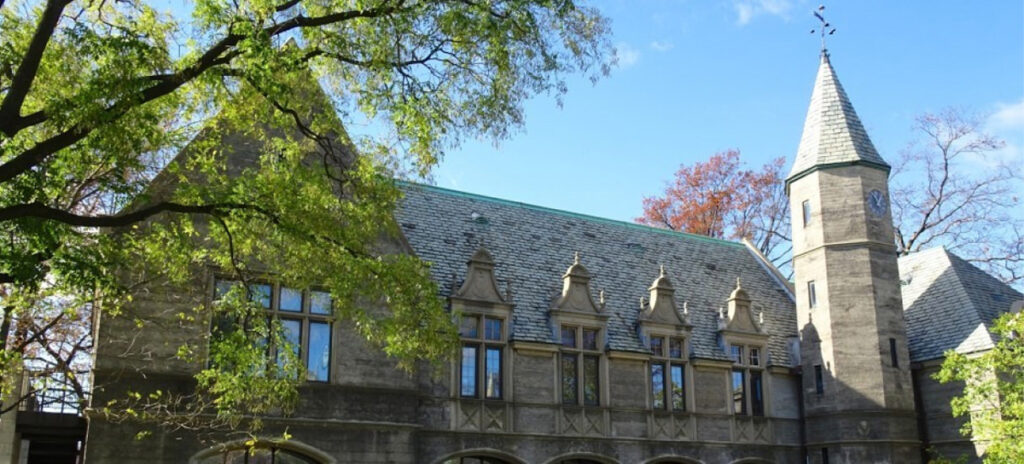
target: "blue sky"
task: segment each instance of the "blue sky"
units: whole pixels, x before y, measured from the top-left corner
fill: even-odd
[[[448,153],[433,177],[438,186],[621,220],[631,220],[640,214],[642,197],[659,193],[681,163],[692,163],[729,148],[739,149],[750,166],[759,166],[773,157],[795,155],[818,63],[819,40],[808,31],[818,25],[810,13],[819,3],[793,0],[610,0],[593,3],[610,18],[621,65],[595,86],[582,78],[572,79],[561,109],[552,98],[541,96],[526,103],[526,127],[495,147],[491,140],[469,140],[459,150]],[[911,126],[916,115],[948,106],[963,106],[987,114],[987,128],[1009,142],[999,155],[1022,166],[1024,157],[1024,2],[1014,0],[977,2],[861,0],[829,3],[825,15],[838,29],[828,42],[834,68],[881,155],[891,162],[913,137]]]

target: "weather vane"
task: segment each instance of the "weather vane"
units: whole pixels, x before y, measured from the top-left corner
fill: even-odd
[[[837,31],[823,16],[823,12],[825,9],[825,5],[819,5],[816,11],[812,10],[812,14],[821,22],[821,26],[819,30],[811,29],[810,33],[813,34],[819,31],[821,42],[821,47],[822,53],[827,53],[826,42],[826,35],[832,35]]]

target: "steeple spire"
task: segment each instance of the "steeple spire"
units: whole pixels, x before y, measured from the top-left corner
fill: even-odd
[[[887,171],[891,168],[880,156],[873,145],[838,79],[830,62],[829,54],[823,49],[819,68],[806,118],[802,136],[795,161],[787,179],[787,185],[804,174],[817,168],[832,165],[855,164],[869,164]]]

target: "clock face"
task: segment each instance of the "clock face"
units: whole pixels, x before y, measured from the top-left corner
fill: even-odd
[[[884,194],[878,190],[872,190],[868,195],[867,200],[867,204],[871,213],[876,216],[883,216],[887,210],[887,200]]]

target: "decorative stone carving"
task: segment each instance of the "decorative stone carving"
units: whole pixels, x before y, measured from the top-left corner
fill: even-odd
[[[494,268],[495,264],[492,256],[485,248],[479,247],[467,263],[468,268],[466,278],[459,289],[455,293],[452,297],[477,301],[495,303],[507,303],[506,298],[502,296],[498,289],[497,283],[494,274]]]
[[[649,289],[650,293],[649,306],[645,300],[641,299],[641,303],[643,307],[639,316],[640,321],[671,325],[690,325],[685,317],[680,315],[674,300],[674,288],[668,277],[666,276],[664,266],[661,266],[659,275],[654,281]]]
[[[594,314],[602,314],[601,307],[595,303],[591,295],[589,283],[591,279],[590,273],[580,262],[579,252],[574,255],[574,262],[567,270],[563,277],[563,286],[561,294],[553,306],[552,310]]]
[[[727,311],[720,311],[719,318],[719,328],[726,331],[755,334],[762,334],[763,315],[755,316],[751,308],[751,300],[747,292],[743,289],[739,278],[737,278],[736,287],[731,294],[727,302]]]

